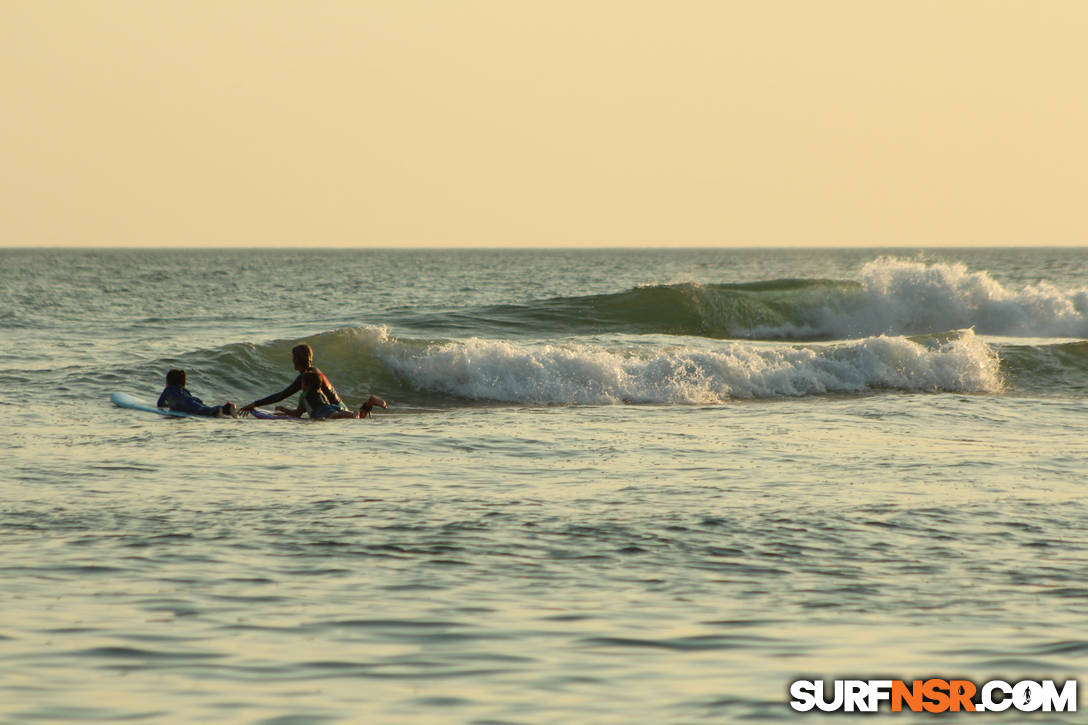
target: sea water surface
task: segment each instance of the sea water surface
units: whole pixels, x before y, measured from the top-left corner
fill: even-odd
[[[854,722],[858,716],[803,716],[788,707],[791,680],[846,678],[1082,679],[1088,668],[1088,508],[1084,478],[1088,447],[1088,250],[173,250],[0,250],[0,451],[0,721],[9,722],[469,723]],[[209,403],[247,403],[293,380],[289,349],[309,342],[321,367],[353,407],[375,393],[391,404],[369,420],[312,422],[167,418],[113,407],[113,390],[155,401],[168,368],[184,367],[192,391]],[[977,715],[1000,722],[1081,722],[1083,712]],[[929,722],[932,716],[895,715],[898,722]]]

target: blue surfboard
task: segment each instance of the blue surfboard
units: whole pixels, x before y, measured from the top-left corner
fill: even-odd
[[[118,407],[172,417],[209,418],[214,416],[199,416],[183,412],[157,407],[131,394],[120,392],[115,392],[110,395],[111,401]],[[300,418],[282,415],[255,408],[252,412],[253,419],[268,420],[300,420]]]
[[[188,413],[177,411],[173,411],[163,408],[159,408],[146,402],[132,395],[121,392],[115,392],[110,395],[111,401],[118,407],[146,412],[172,417],[187,417],[198,418],[207,416],[196,416]]]

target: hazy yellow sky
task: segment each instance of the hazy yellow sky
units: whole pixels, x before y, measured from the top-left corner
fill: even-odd
[[[387,246],[1046,244],[1088,244],[1088,1],[754,0],[0,0],[0,245],[364,245]]]

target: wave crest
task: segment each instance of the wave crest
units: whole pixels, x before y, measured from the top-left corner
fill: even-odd
[[[840,393],[857,393],[880,389],[993,393],[1002,388],[998,359],[989,347],[968,330],[944,340],[933,339],[927,344],[902,337],[876,337],[849,344],[823,347],[788,346],[764,347],[734,342],[713,350],[617,350],[591,345],[527,345],[479,339],[435,345],[418,354],[392,357],[385,362],[413,388],[470,399],[529,404],[616,404],[621,403],[714,404],[737,398],[774,398]]]
[[[1018,291],[1006,288],[984,271],[972,272],[962,263],[930,264],[883,257],[863,266],[861,277],[870,303],[847,317],[827,321],[833,332],[842,333],[854,330],[866,335],[877,331],[889,334],[921,334],[940,330],[970,327],[983,334],[1010,336],[1051,337],[1082,337],[1088,335],[1088,290],[1062,291],[1046,281],[1024,287]]]
[[[818,279],[782,279],[740,284],[695,284],[644,285],[616,293],[547,299],[521,305],[498,305],[469,311],[461,310],[408,321],[435,330],[473,331],[490,336],[621,333],[686,335],[720,339],[817,340],[931,334],[947,330],[970,328],[987,335],[1045,337],[1088,337],[1088,289],[1064,291],[1045,281],[1016,290],[1005,287],[985,271],[971,272],[961,263],[925,263],[882,257],[861,267],[859,281]]]

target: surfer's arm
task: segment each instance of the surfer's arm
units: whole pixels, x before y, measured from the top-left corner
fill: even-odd
[[[301,374],[286,388],[280,392],[255,401],[241,408],[241,411],[246,412],[250,411],[255,408],[278,402],[300,391],[301,389]]]

